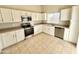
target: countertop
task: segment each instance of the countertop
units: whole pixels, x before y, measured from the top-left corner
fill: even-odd
[[[1,24],[0,26],[2,26],[0,29],[0,33],[9,32],[10,31],[14,31],[19,29],[23,29],[22,28],[20,24],[22,23],[12,23],[14,24],[10,23],[12,24]],[[68,28],[70,27],[67,25],[62,25],[50,23],[44,22],[35,22],[33,26],[42,25],[50,25],[55,27]]]
[[[49,23],[36,23],[38,24],[34,24],[34,26],[39,25],[50,25],[56,27],[66,28],[70,28],[69,27],[68,25],[61,25]]]
[[[19,26],[17,27],[8,28],[4,29],[0,29],[0,33],[10,32],[11,31],[15,31],[19,29],[21,29],[23,28]]]

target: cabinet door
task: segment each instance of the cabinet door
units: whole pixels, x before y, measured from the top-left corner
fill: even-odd
[[[37,19],[36,18],[35,13],[32,13],[32,19],[33,21]]]
[[[38,13],[35,13],[35,20],[38,20]]]
[[[47,29],[46,25],[42,25],[42,30],[45,34],[47,30]]]
[[[34,26],[34,34],[37,34],[42,32],[42,25],[38,25]]]
[[[15,32],[7,32],[2,34],[3,47],[4,48],[5,48],[15,43],[16,43],[15,34]]]
[[[66,21],[71,19],[71,8],[67,8],[69,9],[65,9],[61,10],[61,19],[62,21]]]
[[[49,31],[50,35],[53,35],[54,37],[55,27],[51,26],[50,27],[50,31],[49,29],[50,33]]]
[[[12,10],[12,15],[14,23],[15,22],[21,22],[21,11],[17,10]]]
[[[77,48],[77,52],[79,55],[79,35],[78,37]]]
[[[2,37],[0,33],[0,53],[3,47],[2,44]]]
[[[46,33],[49,34],[50,34],[50,29],[49,25],[46,25]]]
[[[25,39],[24,30],[25,29],[18,29],[20,30],[16,30],[16,38],[17,42],[21,41]]]
[[[69,38],[69,29],[65,28],[64,35],[64,40],[67,40],[68,42]]]
[[[12,22],[12,18],[11,9],[1,8],[0,9],[3,21],[3,22],[7,23],[5,22]]]
[[[38,13],[38,20],[42,20],[42,16],[41,13]]]
[[[34,34],[38,34],[39,29],[38,26],[39,25],[35,26],[34,27]]]
[[[38,25],[38,33],[41,33],[42,31],[42,25]]]
[[[48,18],[48,13],[42,13],[42,20],[47,20]]]
[[[1,11],[0,14],[0,23],[3,23],[1,15]]]

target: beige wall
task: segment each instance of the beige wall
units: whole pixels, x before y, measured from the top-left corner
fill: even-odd
[[[37,12],[41,12],[41,10],[42,10],[40,5],[0,5],[0,7],[4,7],[8,8],[17,9],[29,11]]]

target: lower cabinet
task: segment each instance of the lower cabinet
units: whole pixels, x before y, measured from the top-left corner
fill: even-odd
[[[2,49],[14,44],[20,41],[24,40],[25,36],[24,38],[24,29],[19,29],[17,30],[8,32],[2,33],[1,32],[0,39],[0,49]],[[3,46],[3,47],[2,48],[2,46]]]
[[[64,33],[64,40],[69,41],[69,34],[70,30],[67,28],[65,28]]]
[[[79,55],[79,35],[78,37],[77,47],[77,51],[76,51]]]
[[[25,36],[24,33],[24,29],[19,29],[21,30],[16,30],[16,34],[15,32],[16,38],[17,43],[18,42],[24,40]]]
[[[55,27],[54,26],[50,26],[50,28],[49,32],[50,30],[49,34],[54,36],[55,31]]]
[[[0,54],[3,47],[2,44],[2,37],[0,33]]]
[[[13,31],[11,32],[2,33],[2,36],[3,48],[5,48],[11,45],[16,43],[16,41],[15,32]]]
[[[43,25],[43,32],[51,35],[54,35],[55,30],[54,26],[50,25]]]
[[[34,26],[34,34],[37,34],[42,32],[42,25],[38,25]]]

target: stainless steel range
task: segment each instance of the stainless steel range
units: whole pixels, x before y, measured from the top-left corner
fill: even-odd
[[[24,28],[25,37],[30,35],[34,34],[34,28],[29,21],[33,20],[32,19],[30,15],[30,17],[25,16],[27,17],[23,16],[25,17],[22,17],[22,25],[21,23],[22,28]]]

